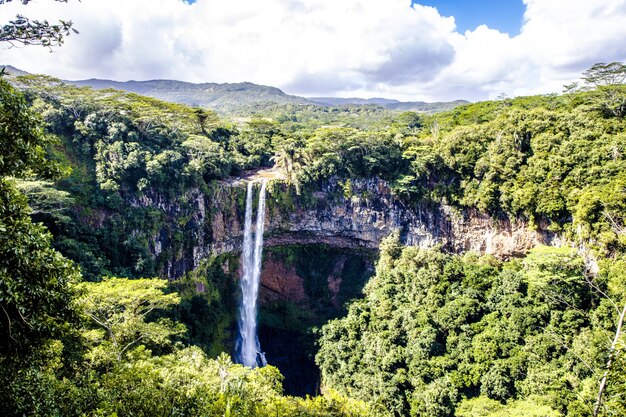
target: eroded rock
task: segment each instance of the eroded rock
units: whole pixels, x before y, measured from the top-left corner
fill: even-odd
[[[335,178],[327,181],[317,189],[298,196],[283,183],[275,181],[268,189],[265,246],[274,246],[316,243],[339,247],[376,249],[384,238],[395,230],[399,230],[404,244],[426,248],[440,245],[445,250],[457,253],[472,251],[490,254],[503,259],[522,255],[539,244],[561,245],[558,236],[544,229],[532,229],[525,222],[494,218],[471,209],[460,211],[444,205],[435,206],[424,203],[409,207],[393,194],[387,182],[379,179],[351,180],[350,195],[346,195],[344,182]],[[150,246],[155,257],[162,257],[164,272],[171,280],[197,267],[203,259],[213,255],[240,251],[243,238],[243,208],[246,187],[243,181],[220,182],[208,194],[193,190],[171,202],[156,193],[149,193],[138,199],[131,201],[132,205],[157,207],[165,213],[166,222],[177,223],[182,218],[190,219],[183,226],[184,244],[178,245],[174,251],[165,249],[173,247],[172,236],[165,228],[153,237]]]

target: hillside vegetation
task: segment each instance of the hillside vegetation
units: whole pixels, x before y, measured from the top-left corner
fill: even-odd
[[[373,99],[366,100],[362,99],[308,98],[287,94],[275,87],[254,84],[249,82],[235,83],[193,83],[171,80],[125,81],[125,82],[97,79],[69,81],[66,83],[81,87],[86,86],[98,89],[115,89],[139,94],[171,102],[207,108],[227,114],[248,114],[271,105],[280,106],[325,106],[334,107],[339,106],[343,107],[358,106],[376,107],[380,110],[406,110],[431,113],[451,109],[468,102],[462,100],[432,103],[422,102],[401,102],[397,100]],[[21,75],[26,75],[21,71],[13,69],[14,73]]]
[[[267,103],[284,104],[311,104],[306,98],[286,94],[277,88],[249,83],[235,83],[229,84],[203,83],[199,84],[170,80],[130,81],[122,82],[107,80],[92,79],[90,80],[71,81],[67,83],[81,87],[85,86],[100,89],[115,89],[139,94],[171,102],[193,106],[200,106],[227,112],[237,110],[250,105]]]
[[[213,112],[125,92],[74,87],[49,77],[28,75],[0,81],[0,128],[2,151],[0,162],[0,318],[0,415],[186,416],[404,416],[445,417],[618,416],[626,414],[625,344],[618,327],[626,309],[626,86],[598,82],[591,88],[556,95],[525,97],[469,104],[438,114],[397,113],[370,106],[328,108],[313,106],[260,106],[253,117],[221,119]],[[351,196],[350,179],[381,177],[407,205],[445,204],[458,211],[469,207],[497,218],[511,218],[560,235],[569,246],[561,248],[538,247],[521,259],[499,260],[477,254],[450,255],[437,248],[426,250],[403,246],[396,235],[384,241],[376,271],[360,299],[347,301],[347,315],[321,327],[317,360],[321,370],[324,396],[302,399],[282,395],[281,376],[275,367],[250,370],[232,363],[226,352],[234,302],[231,298],[237,254],[223,255],[228,259],[207,259],[197,271],[186,271],[177,282],[144,278],[166,276],[167,260],[190,244],[193,193],[208,195],[224,180],[258,168],[272,166],[281,171],[294,194],[314,193],[327,178],[341,178],[347,198]],[[155,256],[148,241],[162,229],[170,245]],[[177,206],[174,218],[157,206],[135,204],[148,197]],[[289,198],[274,202],[289,207]]]
[[[447,416],[517,416],[590,416],[596,397],[599,378],[605,367],[616,320],[621,312],[616,309],[613,300],[623,300],[625,261],[603,264],[600,274],[592,278],[574,249],[538,247],[523,259],[505,262],[472,254],[461,256],[446,255],[437,250],[421,251],[411,247],[402,248],[395,236],[383,245],[376,276],[367,284],[364,299],[351,304],[347,317],[333,321],[324,326],[317,358],[325,383],[354,398],[370,401],[380,415]],[[605,405],[609,415],[622,415],[626,410],[621,395],[626,388],[624,376],[624,358],[620,355],[610,375]]]

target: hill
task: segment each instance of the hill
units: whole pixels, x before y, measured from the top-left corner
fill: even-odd
[[[269,105],[314,105],[327,107],[360,106],[379,106],[387,110],[432,113],[450,110],[461,105],[468,104],[466,100],[458,100],[451,102],[435,102],[431,103],[419,101],[407,102],[383,98],[372,98],[368,99],[356,98],[316,97],[307,98],[288,94],[275,87],[255,84],[250,82],[232,83],[193,83],[175,80],[119,81],[92,78],[83,80],[65,80],[66,83],[81,87],[86,86],[96,89],[115,89],[139,94],[165,101],[193,106],[210,108],[222,113],[249,113]],[[30,75],[26,72],[7,64],[6,71],[10,76]]]
[[[7,75],[12,76],[17,76],[28,75],[29,73],[25,71],[16,68],[10,65],[0,65],[4,70]]]
[[[193,106],[208,107],[221,112],[228,112],[245,110],[260,104],[276,104],[280,105],[293,104],[298,105],[313,104],[328,107],[359,105],[376,105],[388,110],[425,112],[432,113],[449,110],[464,104],[469,104],[464,99],[451,102],[437,102],[431,103],[419,101],[407,102],[383,98],[373,98],[369,99],[355,98],[318,97],[307,98],[288,94],[276,87],[260,85],[249,82],[235,83],[193,83],[171,80],[128,81],[124,82],[101,79],[89,79],[76,81],[66,81],[77,86],[89,86],[96,89],[102,89],[111,88],[135,93],[167,101]]]
[[[450,110],[461,105],[470,104],[465,100],[458,100],[450,102],[428,102],[418,101],[404,102],[397,100],[382,98],[372,98],[368,99],[356,98],[318,97],[308,97],[309,100],[317,104],[327,106],[365,105],[378,105],[388,110],[409,111],[432,113]]]
[[[289,95],[275,87],[259,85],[248,82],[228,84],[206,83],[199,84],[173,80],[128,81],[124,82],[100,79],[90,79],[66,82],[78,86],[87,86],[97,89],[111,88],[135,93],[167,101],[194,106],[207,107],[221,111],[229,111],[253,104],[265,103],[286,104],[311,104],[308,100],[302,97]]]

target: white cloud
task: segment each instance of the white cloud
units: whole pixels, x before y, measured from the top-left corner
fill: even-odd
[[[243,0],[235,1],[199,0],[191,6],[179,0],[72,0],[66,5],[47,0],[36,0],[26,7],[14,2],[0,6],[5,17],[21,12],[31,17],[73,20],[80,34],[70,36],[63,47],[51,53],[42,48],[0,49],[0,61],[33,72],[45,73],[68,79],[98,77],[122,80],[135,79],[172,78],[198,82],[204,81],[227,82],[249,81],[278,86],[293,94],[383,96],[409,100],[478,99],[493,97],[502,92],[512,95],[558,91],[562,84],[577,78],[580,72],[595,62],[626,59],[626,0],[526,0],[525,24],[516,38],[484,26],[462,34],[456,33],[453,19],[441,16],[435,8],[409,4],[410,0]]]

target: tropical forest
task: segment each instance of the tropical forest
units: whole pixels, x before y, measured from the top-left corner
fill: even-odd
[[[342,81],[340,73],[285,90],[251,82],[206,82],[187,77],[123,81],[102,71],[130,58],[93,65],[81,81],[60,63],[77,53],[79,39],[94,48],[80,59],[93,60],[103,41],[91,33],[108,27],[81,23],[92,7],[130,8],[121,2],[105,6],[89,1],[0,1],[0,10],[7,10],[0,27],[0,189],[0,416],[153,417],[626,417],[626,58],[599,51],[577,64],[554,66],[569,80],[558,91],[530,90],[481,97],[452,84],[454,99],[423,79],[441,100],[417,92],[408,99],[392,92],[409,76],[386,67],[362,85],[398,99],[355,99],[315,86]],[[168,17],[219,9],[212,0],[158,0],[177,9]],[[301,2],[271,0],[272,6],[308,26],[315,7],[300,12]],[[391,1],[400,10],[439,19],[442,5]],[[538,0],[527,0],[521,32],[506,38],[512,41],[532,31]],[[397,61],[405,67],[426,65],[409,51]],[[180,48],[190,66],[195,61],[182,34]],[[250,50],[248,57],[262,74],[266,64]],[[312,75],[325,58],[322,50],[308,67]],[[133,27],[151,21],[135,9]],[[368,17],[368,25],[388,17],[380,11]],[[470,42],[473,28],[463,34],[452,31]],[[314,0],[316,7],[325,8],[332,2]],[[66,10],[72,20],[55,20]],[[494,90],[509,85],[498,78]],[[352,66],[356,55],[345,53]]]

